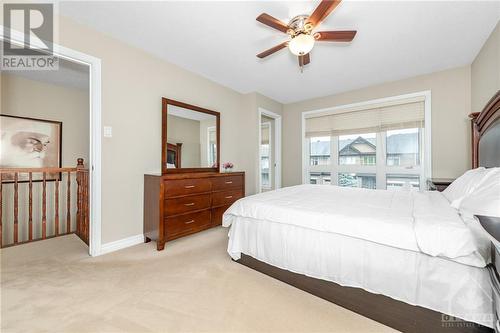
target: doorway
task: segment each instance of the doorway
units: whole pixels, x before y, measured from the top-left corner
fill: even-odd
[[[89,204],[87,213],[89,220],[88,228],[89,242],[89,246],[88,251],[91,256],[96,256],[100,254],[101,250],[101,60],[92,56],[55,44],[52,45],[54,50],[52,55],[58,58],[64,65],[66,72],[73,72],[77,69],[87,73],[88,107],[87,121],[88,126],[87,131],[87,137],[88,159],[85,164],[88,169],[88,174],[85,179],[88,181],[88,198]],[[19,47],[24,45],[24,35],[17,31],[11,30],[8,42]],[[32,41],[31,46],[43,49],[44,45],[42,41]],[[0,43],[5,40],[4,28],[0,25]],[[73,202],[77,199],[73,194]],[[32,78],[21,78],[24,79],[34,79]]]
[[[258,192],[262,192],[274,190],[281,187],[281,115],[263,109],[259,109],[259,164],[258,162],[259,177]]]

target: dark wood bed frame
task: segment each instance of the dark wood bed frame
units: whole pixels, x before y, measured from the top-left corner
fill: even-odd
[[[175,156],[175,167],[177,168],[181,168],[181,161],[182,147],[182,143],[170,144],[172,143],[167,143],[167,153],[172,151]]]
[[[241,259],[237,262],[309,293],[341,306],[364,316],[391,327],[404,332],[436,333],[441,332],[447,333],[458,332],[493,332],[493,329],[474,323],[465,321],[425,308],[408,304],[380,294],[374,294],[360,288],[344,287],[332,282],[295,273],[272,266],[242,253]],[[481,113],[474,113],[470,115],[472,127],[472,165],[475,169],[479,164],[479,142],[482,136],[500,117],[500,90],[488,103]]]

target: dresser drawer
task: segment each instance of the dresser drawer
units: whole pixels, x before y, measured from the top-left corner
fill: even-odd
[[[210,210],[207,210],[199,212],[181,215],[180,216],[167,218],[165,220],[165,235],[167,239],[171,239],[177,236],[192,233],[210,226],[211,222],[211,214]]]
[[[211,183],[210,179],[204,178],[199,179],[191,179],[169,180],[165,180],[164,184],[165,192],[165,198],[176,196],[186,195],[207,192],[211,191]]]
[[[171,215],[175,215],[185,213],[192,211],[210,208],[211,204],[211,199],[210,194],[202,194],[200,195],[195,195],[182,197],[178,198],[166,199],[164,209],[165,207],[165,213],[167,216]]]
[[[243,185],[243,176],[241,175],[235,175],[233,176],[228,176],[218,177],[212,178],[212,190],[217,191],[235,188],[241,188]]]
[[[242,197],[243,197],[243,194],[241,189],[236,189],[238,190],[232,190],[220,192],[213,193],[212,198],[212,206],[216,206],[229,205],[231,204]]]

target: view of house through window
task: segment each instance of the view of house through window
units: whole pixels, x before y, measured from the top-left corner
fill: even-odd
[[[423,115],[423,102],[415,103],[414,110],[406,104],[403,109],[397,111],[397,105],[386,109],[380,108],[347,113],[322,116],[313,119],[308,123],[306,117],[306,148],[305,181],[311,184],[334,185],[372,189],[380,189],[423,188],[424,182],[423,158],[424,154],[423,137],[424,128]],[[374,129],[364,133],[362,129]]]

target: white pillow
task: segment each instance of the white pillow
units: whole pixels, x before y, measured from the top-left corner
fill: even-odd
[[[460,204],[460,210],[474,215],[480,215],[500,217],[500,168],[494,168],[497,170],[492,170],[481,185],[469,195],[462,200]]]
[[[466,171],[465,173],[454,181],[442,192],[445,197],[450,201],[452,207],[457,208],[459,207],[460,201],[473,191],[481,182],[483,178],[486,174],[486,169],[483,167],[478,168]]]

